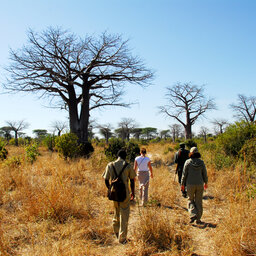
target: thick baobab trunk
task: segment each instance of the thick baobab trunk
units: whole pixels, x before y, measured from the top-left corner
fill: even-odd
[[[81,105],[80,122],[81,135],[80,140],[81,138],[81,143],[85,144],[86,143],[88,142],[88,136],[89,116],[89,102],[90,98],[88,86],[87,88],[86,86],[84,90],[83,88],[83,99]]]
[[[192,125],[191,124],[187,124],[185,127],[185,138],[188,139],[192,139]]]
[[[18,131],[15,130],[15,146],[18,146]]]
[[[69,88],[69,99],[68,103],[69,111],[70,132],[76,134],[80,140],[81,135],[80,128],[80,123],[78,115],[78,104],[77,102],[75,92],[73,87]]]
[[[88,142],[88,138],[89,132],[88,134],[89,114],[89,91],[87,87],[86,86],[84,90],[83,88],[83,98],[81,102],[80,103],[80,115],[79,117],[78,109],[79,103],[76,98],[75,92],[73,88],[69,89],[69,109],[70,127],[70,131],[78,136],[79,142],[81,144],[85,144]]]

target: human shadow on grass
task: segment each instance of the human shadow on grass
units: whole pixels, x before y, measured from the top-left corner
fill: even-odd
[[[203,195],[203,200],[210,200],[214,199],[214,197],[210,195],[205,195],[204,197]]]
[[[201,224],[193,224],[192,226],[196,227],[200,229],[211,228],[216,228],[217,226],[217,224],[210,223],[206,222],[202,222]]]

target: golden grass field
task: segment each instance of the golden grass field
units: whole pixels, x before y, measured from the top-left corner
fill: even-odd
[[[104,181],[101,176],[107,163],[102,147],[95,147],[95,151],[90,159],[78,159],[70,161],[66,161],[59,157],[57,153],[51,153],[40,147],[40,157],[32,164],[25,161],[23,147],[8,147],[9,155],[8,159],[0,162],[0,255],[27,255],[31,256],[80,255],[137,255],[141,256],[152,255],[256,255],[256,199],[248,194],[248,190],[255,188],[241,165],[228,169],[217,171],[209,164],[208,157],[203,155],[207,167],[209,179],[209,187],[205,194],[203,220],[206,224],[202,226],[188,224],[189,218],[186,209],[186,200],[181,196],[177,180],[174,181],[174,166],[169,166],[173,158],[173,152],[166,153],[166,148],[174,146],[170,144],[150,144],[146,148],[153,162],[154,177],[150,182],[150,200],[147,207],[139,207],[137,201],[132,202],[128,235],[129,241],[125,246],[118,243],[112,231],[112,223],[113,209],[112,202],[107,199]]]

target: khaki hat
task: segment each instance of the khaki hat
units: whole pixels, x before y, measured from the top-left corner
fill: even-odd
[[[190,149],[190,153],[198,153],[199,152],[197,147],[193,147]]]

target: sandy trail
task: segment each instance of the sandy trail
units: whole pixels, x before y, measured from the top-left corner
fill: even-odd
[[[221,218],[221,213],[222,209],[213,206],[214,196],[211,191],[211,188],[208,188],[204,195],[203,204],[204,210],[202,220],[205,223],[201,225],[193,224],[189,224],[189,218],[187,210],[187,199],[182,197],[179,189],[179,185],[176,177],[175,185],[177,188],[177,204],[174,206],[175,210],[175,216],[187,222],[188,222],[190,235],[192,239],[193,249],[193,256],[215,256],[219,255],[216,247],[212,238],[214,233],[218,231],[218,224]],[[132,231],[135,227],[139,217],[139,208],[135,201],[131,205],[131,210],[129,222],[128,233],[128,238],[132,240]],[[125,255],[129,249],[129,245],[120,245],[116,239],[113,244],[104,250],[105,255]],[[175,170],[175,165],[171,166],[165,166],[167,172],[170,172],[172,180],[174,180]],[[155,155],[148,156],[154,161],[154,157],[159,157]],[[136,194],[138,195],[138,190]],[[174,213],[172,209],[172,214]]]

